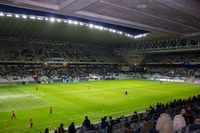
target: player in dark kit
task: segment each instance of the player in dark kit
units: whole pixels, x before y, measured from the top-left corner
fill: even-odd
[[[36,85],[36,90],[37,92],[38,88]]]
[[[32,118],[31,120],[30,118],[29,123],[29,124],[32,129],[33,123]]]
[[[14,118],[16,118],[16,114],[14,110],[12,112],[12,118],[11,116],[12,120]]]
[[[129,92],[125,91],[125,95],[129,94],[127,93]]]
[[[50,114],[52,114],[52,106],[50,106]]]

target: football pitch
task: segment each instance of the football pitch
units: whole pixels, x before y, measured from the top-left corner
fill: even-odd
[[[143,111],[151,105],[161,102],[164,103],[177,98],[187,98],[194,95],[200,94],[200,85],[193,84],[165,82],[161,83],[156,81],[138,80],[113,80],[109,81],[104,81],[82,82],[77,83],[43,84],[37,85],[39,90],[36,90],[36,85],[28,85],[6,86],[0,87],[0,133],[38,133],[48,127],[51,131],[57,128],[62,121],[67,128],[71,122],[74,121],[76,125],[80,125],[86,115],[87,115],[92,122],[100,121],[101,116],[111,116],[115,117],[124,115],[131,114],[135,111]],[[29,120],[33,118],[33,128],[29,128]],[[16,119],[11,119],[13,109],[16,113]],[[51,105],[53,109],[53,114],[48,113]],[[129,95],[124,95],[126,90]]]

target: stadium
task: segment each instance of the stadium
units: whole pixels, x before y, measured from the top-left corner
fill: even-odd
[[[200,1],[196,0],[0,0],[0,133],[195,133],[200,132]]]

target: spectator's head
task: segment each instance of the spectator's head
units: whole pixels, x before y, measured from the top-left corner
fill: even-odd
[[[49,132],[49,129],[47,127],[45,130],[45,133]]]
[[[200,115],[199,114],[195,114],[193,120],[194,120],[194,124],[196,124],[200,125]]]
[[[187,111],[183,108],[178,108],[177,111],[178,114],[184,115],[186,112]]]
[[[64,127],[64,124],[62,123],[61,122],[60,127]]]
[[[186,112],[187,111],[183,108],[181,108],[180,113],[182,115],[184,115]]]
[[[150,118],[146,117],[143,119],[145,122],[149,121],[149,119]]]
[[[130,127],[130,123],[128,121],[126,124],[125,122],[125,127],[129,129]]]
[[[70,124],[74,126],[74,122],[73,122]]]

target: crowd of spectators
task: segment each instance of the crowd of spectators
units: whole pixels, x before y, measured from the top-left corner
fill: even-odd
[[[164,104],[162,103],[158,103],[155,105],[150,106],[145,112],[143,112],[139,113],[135,111],[132,116],[123,116],[116,118],[113,119],[110,115],[108,119],[108,117],[106,116],[102,117],[100,122],[95,124],[91,123],[87,115],[85,118],[82,124],[79,128],[75,128],[75,123],[73,122],[70,124],[68,128],[65,128],[63,123],[61,123],[59,127],[54,131],[57,133],[75,133],[78,131],[84,133],[94,133],[98,132],[105,133],[157,133],[196,133],[200,132],[200,95],[195,95],[197,96],[190,97],[187,99],[176,99],[172,101],[168,102]],[[45,131],[47,130],[46,128]]]
[[[125,60],[120,56],[113,55],[112,48],[106,45],[98,46],[90,44],[75,44],[67,42],[52,41],[48,40],[43,40],[28,38],[9,37],[7,38],[0,38],[0,49],[1,49],[0,53],[1,57],[0,56],[0,61],[9,61],[13,62],[18,61],[24,62],[28,61],[31,62],[50,61],[71,62],[121,62],[125,62]]]
[[[105,77],[112,79],[115,79],[116,76],[123,75],[127,77],[134,78],[144,78],[148,79],[155,78],[154,80],[156,80],[156,78],[160,78],[179,79],[186,81],[193,77],[191,81],[190,82],[200,83],[199,82],[200,72],[200,68],[170,67],[146,67],[138,69],[130,69],[125,71],[123,70],[121,65],[114,65],[108,64],[110,65],[96,64],[85,65],[81,64],[80,65],[74,64],[67,64],[63,65],[63,64],[58,65],[58,64],[54,65],[50,64],[1,64],[0,67],[0,83],[20,82],[33,83],[38,81],[41,82],[63,82],[63,79],[66,78],[71,81],[76,80],[89,80],[90,78],[94,78],[96,77],[100,79],[105,79]]]
[[[28,64],[30,65],[24,64],[18,64],[12,65],[6,64],[8,65],[3,64],[1,65],[0,66],[0,78],[5,80],[13,82],[24,79],[29,78],[27,77],[32,78],[33,82],[35,80],[42,82],[43,79],[46,78],[46,81],[55,80],[61,80],[65,77],[72,79],[80,79],[90,77],[90,75],[104,76],[108,76],[113,74],[117,74],[120,73],[120,68],[119,70],[118,65],[71,65],[67,66],[61,65],[57,65],[51,66],[47,64],[46,65],[42,64],[38,65]]]
[[[187,65],[195,65],[200,63],[200,52],[181,52],[183,53],[177,52],[173,52],[175,53],[162,53],[150,54],[146,54],[146,55],[143,61],[142,60],[142,64],[181,64],[186,66]]]

